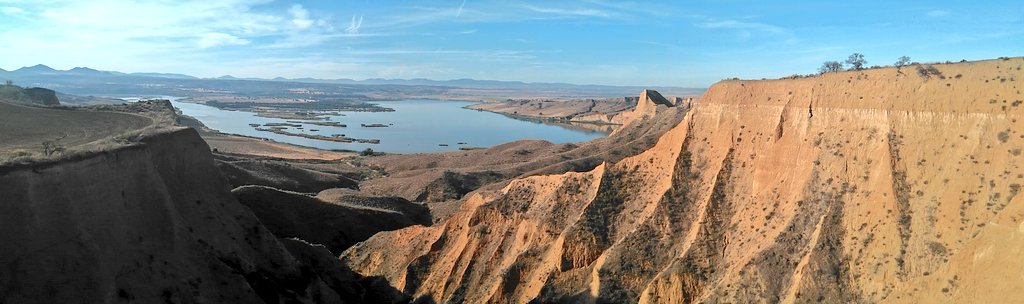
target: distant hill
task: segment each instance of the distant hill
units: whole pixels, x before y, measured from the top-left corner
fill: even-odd
[[[13,71],[0,71],[0,80],[12,80],[18,83],[52,88],[67,93],[80,95],[117,94],[135,95],[142,94],[174,94],[179,92],[170,88],[194,87],[242,92],[251,89],[260,91],[277,86],[291,87],[296,84],[341,85],[355,86],[400,86],[463,89],[509,90],[514,92],[501,92],[492,97],[496,98],[517,96],[578,97],[617,97],[630,96],[646,88],[635,86],[585,85],[561,83],[532,83],[517,81],[480,80],[474,79],[433,80],[420,78],[412,79],[391,79],[375,78],[363,80],[345,79],[290,78],[278,77],[271,79],[237,77],[229,75],[212,78],[202,78],[184,74],[164,73],[125,73],[114,71],[104,71],[86,67],[78,67],[68,70],[57,70],[45,65],[41,64],[29,67],[23,67]],[[662,93],[674,96],[700,95],[704,88],[656,87]]]
[[[60,103],[55,91],[43,88],[22,88],[16,85],[10,84],[0,85],[0,100],[18,103],[45,105],[59,105]]]
[[[102,71],[97,70],[85,67],[76,67],[70,70],[64,72],[66,73],[83,76],[115,76],[116,74],[112,72]]]
[[[85,96],[66,94],[61,92],[57,92],[57,96],[62,105],[82,106],[93,105],[113,105],[126,103],[126,101],[120,99],[90,96]]]
[[[19,73],[55,73],[59,71],[45,65],[39,64],[34,66],[28,67],[23,67],[18,69],[12,72]]]
[[[181,74],[167,73],[132,73],[128,75],[143,77],[167,78],[170,79],[200,79],[193,76]]]

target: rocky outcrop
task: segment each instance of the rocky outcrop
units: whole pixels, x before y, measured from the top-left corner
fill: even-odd
[[[41,88],[29,88],[24,90],[25,94],[31,102],[44,105],[59,105],[60,103],[57,96],[55,91],[49,89]]]
[[[429,227],[417,226],[377,235],[345,252],[342,257],[360,274],[383,276],[396,287],[420,299],[454,303],[595,302],[687,303],[692,302],[1015,302],[1024,300],[1023,283],[1015,279],[1024,267],[1018,256],[1024,246],[1024,203],[1019,195],[1023,179],[1024,104],[1020,79],[1024,58],[969,63],[845,72],[791,80],[720,82],[695,101],[684,119],[646,151],[588,171],[521,178],[496,191],[475,191],[448,220]]]
[[[610,120],[623,124],[628,124],[633,121],[643,120],[647,118],[654,117],[658,112],[667,107],[673,107],[676,105],[667,99],[658,92],[657,91],[648,89],[641,92],[639,98],[633,111],[620,113],[619,117],[614,117]]]
[[[292,191],[307,193],[313,193],[332,188],[358,188],[358,182],[344,175],[318,171],[304,168],[292,163],[281,161],[222,156],[218,156],[216,163],[217,167],[227,179],[231,186],[238,187],[249,185],[257,185]]]
[[[0,167],[0,235],[4,250],[0,250],[0,299],[5,303],[109,303],[114,302],[163,303],[225,303],[344,303],[343,299],[321,274],[307,269],[249,210],[234,199],[217,169],[207,146],[192,129],[181,129],[145,137],[140,143],[107,151],[76,155],[72,158],[31,165],[11,165]]]
[[[415,223],[425,225],[431,224],[431,215],[429,210],[422,205],[410,202],[403,198],[395,196],[376,196],[368,195],[354,190],[343,188],[323,190],[315,197],[324,202],[336,205],[362,207],[392,211],[405,215]]]
[[[486,172],[464,173],[455,172],[446,170],[440,173],[439,177],[435,179],[430,183],[416,196],[415,201],[438,202],[460,199],[466,194],[486,184],[496,182],[504,179],[501,175],[496,172]]]
[[[23,88],[15,85],[9,84],[0,85],[0,101],[4,101],[18,103],[36,105],[43,105],[47,106],[60,105],[56,92],[52,90],[43,88]]]

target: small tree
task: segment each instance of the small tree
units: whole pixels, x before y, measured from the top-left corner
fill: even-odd
[[[897,62],[893,65],[898,68],[909,65],[911,61],[910,62],[910,57],[906,56],[903,56],[899,57]]]
[[[840,71],[844,68],[843,67],[841,63],[837,61],[827,61],[823,63],[823,65],[819,68],[819,72],[822,74],[832,72],[836,72]]]
[[[849,56],[845,63],[850,65],[852,70],[862,70],[864,65],[868,62],[864,59],[864,55],[859,53],[854,53]]]

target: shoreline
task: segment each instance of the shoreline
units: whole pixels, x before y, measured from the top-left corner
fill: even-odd
[[[596,127],[607,127],[616,129],[623,126],[620,124],[608,123],[596,121],[579,121],[567,120],[563,118],[550,117],[534,116],[501,112],[484,109],[471,108],[470,106],[486,103],[484,102],[478,102],[464,107],[464,109],[499,114],[509,118],[518,120],[553,125],[569,129],[577,130],[582,129],[582,131],[602,133],[606,135],[610,135],[612,131],[606,132],[600,131],[583,127],[577,127],[572,124],[592,125]]]
[[[358,156],[358,151],[339,149],[323,149],[278,141],[267,138],[215,131],[215,133],[203,134],[202,139],[207,142],[211,149],[219,153],[234,155],[239,155],[297,160],[312,160],[337,161]]]

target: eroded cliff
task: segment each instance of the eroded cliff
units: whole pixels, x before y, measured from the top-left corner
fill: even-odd
[[[999,302],[1024,300],[1024,282],[1018,279],[1024,268],[1018,256],[1024,249],[1024,205],[1018,195],[1024,180],[1024,130],[1023,58],[854,71],[790,80],[720,82],[695,101],[683,121],[663,135],[650,150],[586,172],[520,178],[499,191],[479,191],[469,196],[455,215],[430,227],[417,226],[377,235],[345,252],[342,257],[359,273],[385,276],[397,288],[435,302],[499,303],[552,302],[637,302],[650,303],[733,302]]]

